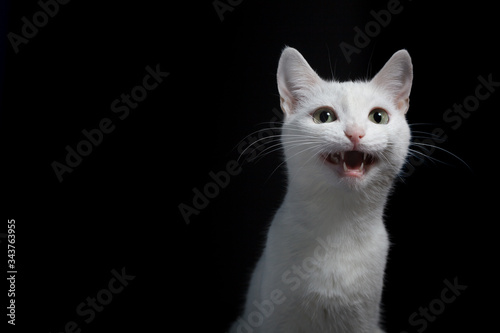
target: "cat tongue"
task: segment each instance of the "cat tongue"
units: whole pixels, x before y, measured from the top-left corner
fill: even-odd
[[[349,151],[344,153],[344,161],[348,169],[360,169],[363,162],[363,154],[362,152],[354,151]]]

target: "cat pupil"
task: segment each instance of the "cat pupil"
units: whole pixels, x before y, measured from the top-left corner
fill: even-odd
[[[324,112],[321,112],[320,117],[320,121],[323,122],[323,123],[328,121],[330,117],[330,112],[326,111],[322,111]]]
[[[376,123],[380,123],[382,120],[382,114],[380,112],[376,112],[375,114],[374,112],[373,119],[374,119]]]

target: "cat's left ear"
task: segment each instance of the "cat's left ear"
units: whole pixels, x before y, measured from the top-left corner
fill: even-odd
[[[412,84],[413,74],[413,69],[411,59],[409,53],[405,50],[399,50],[391,57],[380,71],[376,75],[371,82],[385,90],[393,96],[394,103],[398,110],[404,113],[408,112],[409,104],[409,97]]]

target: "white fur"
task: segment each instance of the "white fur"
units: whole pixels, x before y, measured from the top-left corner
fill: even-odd
[[[370,82],[328,82],[321,79],[309,66],[299,52],[287,47],[283,52],[279,63],[277,76],[282,108],[286,115],[282,130],[282,139],[288,172],[288,190],[284,201],[274,218],[269,230],[264,251],[252,275],[244,311],[231,328],[231,333],[313,333],[328,332],[343,333],[380,332],[380,305],[385,264],[389,243],[383,220],[384,207],[393,182],[405,160],[410,140],[410,132],[405,117],[408,107],[412,78],[412,65],[407,51],[398,51]],[[353,130],[364,133],[355,150],[371,153],[378,161],[360,178],[344,177],[336,173],[320,154],[353,150],[353,144],[346,133]],[[312,121],[311,113],[323,105],[333,109],[338,118],[335,122],[318,124]],[[387,111],[390,118],[387,124],[375,124],[368,119],[368,113],[376,107]]]

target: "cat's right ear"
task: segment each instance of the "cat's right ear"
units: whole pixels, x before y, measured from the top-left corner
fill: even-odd
[[[413,68],[411,59],[409,53],[405,50],[399,50],[391,57],[380,71],[376,75],[372,80],[376,85],[384,89],[392,95],[394,103],[401,112],[406,113],[409,107],[409,97],[412,85],[413,75]]]
[[[309,65],[302,55],[295,49],[287,46],[283,51],[280,58],[278,67],[277,76],[278,89],[280,94],[281,108],[286,116],[293,114],[298,104],[302,98],[303,99],[314,85],[318,84],[322,80]]]

